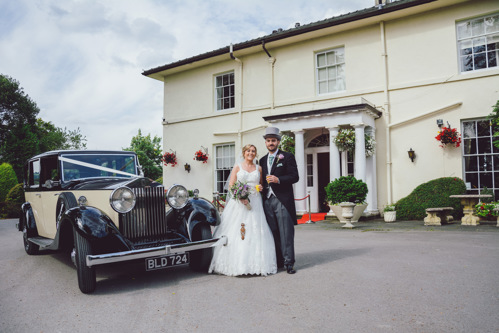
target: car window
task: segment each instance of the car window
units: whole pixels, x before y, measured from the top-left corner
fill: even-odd
[[[30,188],[35,188],[39,187],[40,183],[40,170],[41,172],[40,164],[40,160],[34,160],[29,163],[29,178],[28,183]]]
[[[128,178],[135,177],[137,174],[136,159],[135,155],[111,154],[107,155],[97,154],[82,154],[80,155],[72,154],[62,155],[61,154],[60,159],[62,162],[62,173],[63,181],[68,181],[76,179],[85,178],[113,177]]]

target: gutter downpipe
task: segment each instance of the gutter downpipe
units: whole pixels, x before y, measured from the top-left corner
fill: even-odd
[[[262,40],[262,47],[266,54],[267,54],[269,63],[271,64],[271,110],[271,114],[273,114],[273,111],[275,107],[275,100],[274,81],[274,66],[276,59],[270,55],[269,51],[266,49],[264,40]]]
[[[384,20],[380,22],[380,27],[382,50],[383,63],[384,75],[384,104],[386,132],[386,154],[387,176],[387,202],[388,204],[392,203],[393,194],[392,193],[392,171],[391,148],[391,131],[390,133],[391,116],[390,103],[389,86],[388,55],[387,54],[386,39],[385,24]]]
[[[230,58],[234,60],[240,64],[240,105],[238,113],[239,117],[239,125],[238,136],[239,152],[242,147],[242,139],[243,121],[242,117],[243,101],[243,65],[242,61],[233,55],[233,45],[231,42],[230,47]]]

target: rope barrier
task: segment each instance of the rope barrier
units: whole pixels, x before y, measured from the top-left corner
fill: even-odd
[[[301,199],[293,199],[296,201],[300,201],[306,199],[310,197],[310,195],[307,195],[307,196]]]
[[[223,208],[225,208],[225,206],[221,204],[219,200],[217,199],[216,201],[218,204],[219,205]],[[215,200],[211,202],[214,206],[215,204]]]

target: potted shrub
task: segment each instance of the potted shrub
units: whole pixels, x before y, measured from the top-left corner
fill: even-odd
[[[383,210],[384,214],[383,214],[385,223],[386,222],[395,222],[396,218],[396,215],[395,204],[389,204],[385,206]]]
[[[366,183],[352,176],[342,176],[332,181],[325,187],[326,195],[326,199],[331,209],[338,219],[343,223],[348,223],[342,216],[342,208],[340,207],[340,203],[347,202],[351,202],[355,204],[353,215],[350,221],[353,223],[358,221],[367,206],[365,200],[367,196],[368,190]]]
[[[496,210],[494,209],[499,208],[499,202],[479,202],[479,203],[475,205],[475,211],[477,215],[478,216],[483,220],[495,220],[498,214]]]

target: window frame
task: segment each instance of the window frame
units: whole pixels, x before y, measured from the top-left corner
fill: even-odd
[[[221,112],[233,110],[235,109],[235,74],[234,69],[220,74],[214,75],[214,107],[216,112]],[[224,76],[229,76],[229,80],[228,85],[224,85]],[[225,107],[225,99],[229,99],[229,107]],[[219,89],[223,90],[222,91],[222,96],[223,97],[219,98]],[[221,78],[222,84],[220,87],[218,84],[218,79]],[[228,89],[229,96],[225,96],[225,89]],[[220,107],[222,108],[219,108],[219,100],[221,100]]]
[[[228,178],[234,166],[235,162],[235,142],[229,142],[227,143],[218,144],[214,146],[215,157],[214,170],[214,192],[218,192],[220,196],[221,195],[226,195],[227,191],[225,188],[225,184],[228,180]],[[222,150],[222,154],[226,152],[223,150],[224,147],[228,147],[229,150],[228,155],[219,156],[219,149],[222,149]],[[222,162],[221,168],[219,165],[219,161],[224,158],[230,159],[226,162]],[[219,179],[219,175],[221,175],[223,179]],[[218,186],[221,185],[221,187]]]
[[[480,71],[495,69],[499,69],[499,12],[495,12],[495,13],[463,20],[457,21],[455,25],[456,33],[456,38],[457,56],[459,71],[460,74],[473,73]],[[480,68],[476,68],[476,59],[481,59],[483,53],[485,67]],[[478,21],[482,21],[483,32],[475,31],[481,28],[474,29],[473,23],[478,23]],[[467,70],[464,64],[466,58],[471,57],[471,69]],[[491,25],[486,23],[487,19],[492,19],[492,25],[491,31],[486,31],[487,27]],[[478,44],[477,46],[473,46],[473,42],[477,42],[482,39],[484,44]],[[488,49],[491,44],[496,44],[494,49]],[[466,48],[463,45],[470,42],[470,47]],[[495,65],[491,66],[489,61],[495,61]],[[495,16],[498,22],[494,24],[493,19]],[[470,28],[464,29],[462,28],[466,25],[470,26]],[[470,53],[465,53],[467,49],[470,49]],[[490,58],[493,54],[494,59]],[[483,50],[479,51],[482,46]]]
[[[315,77],[316,89],[317,95],[319,96],[341,92],[346,91],[346,69],[345,50],[345,46],[341,46],[333,48],[327,50],[315,52],[314,58],[315,66],[315,71],[316,79]],[[331,81],[337,81],[342,80],[342,87],[338,89],[331,90],[329,86]],[[331,64],[328,63],[328,54],[333,54],[334,56],[335,62]],[[324,55],[326,60],[325,65],[319,65],[319,57]],[[327,88],[325,92],[321,92],[321,83],[326,83]],[[333,79],[329,77],[330,73],[330,69],[333,69],[336,74]],[[321,70],[325,69],[326,77],[325,79],[321,79]],[[335,53],[341,54],[342,58],[342,61],[338,61],[338,55]],[[341,68],[341,75],[338,75],[338,68]],[[337,85],[340,83],[336,83],[336,87]]]
[[[473,194],[479,194],[483,189],[487,178],[490,173],[490,181],[492,186],[485,186],[490,190],[494,191],[495,197],[499,198],[499,148],[496,148],[493,144],[494,141],[499,139],[499,136],[495,136],[493,125],[485,118],[461,120],[462,146],[461,150],[462,154],[462,161],[463,179],[465,183],[470,183],[470,189],[467,191]],[[479,127],[479,123],[488,123],[489,123],[488,135],[480,135]],[[474,136],[470,136],[467,131],[465,123],[473,123],[474,132]],[[473,178],[476,178],[477,187],[473,189]],[[471,163],[475,164],[476,170],[468,168],[472,167]],[[486,167],[490,164],[490,170]],[[469,140],[470,145],[467,146]],[[485,147],[483,145],[485,140]],[[487,151],[487,144],[489,146]],[[497,173],[497,180],[495,175]],[[480,151],[484,149],[486,151]],[[482,144],[480,142],[482,139]]]

